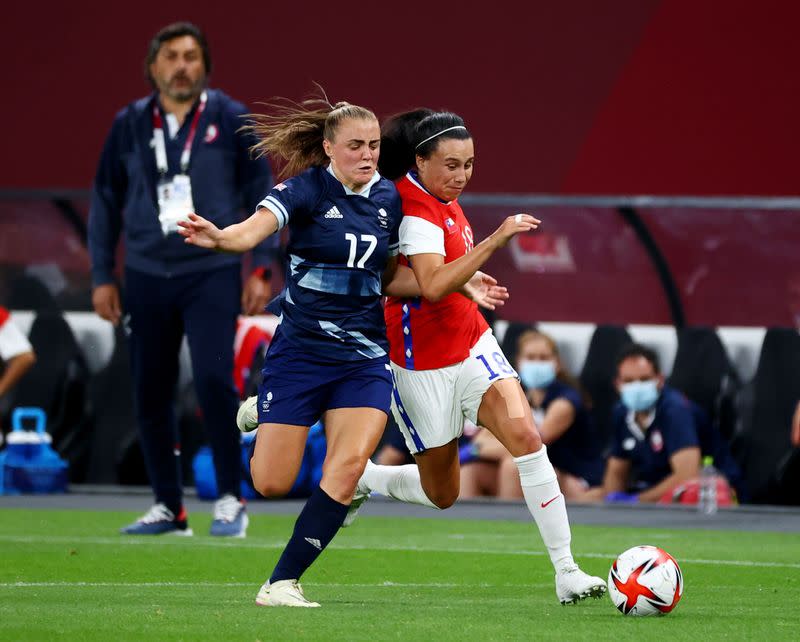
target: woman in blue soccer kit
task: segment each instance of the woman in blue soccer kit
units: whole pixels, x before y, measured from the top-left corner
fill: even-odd
[[[269,580],[262,587],[255,601],[260,605],[314,607],[319,605],[306,599],[297,581],[341,528],[358,481],[383,432],[390,405],[392,382],[381,296],[383,291],[402,297],[419,292],[410,269],[397,270],[398,230],[401,216],[400,203],[394,184],[376,173],[381,131],[372,111],[342,102],[333,107],[322,101],[308,101],[300,105],[279,110],[276,115],[256,117],[252,128],[261,140],[255,151],[281,157],[288,162],[283,173],[295,176],[275,186],[249,219],[221,230],[194,213],[180,227],[187,243],[228,252],[243,252],[288,225],[289,231],[287,283],[280,300],[281,321],[267,353],[257,407],[259,428],[251,468],[255,488],[265,496],[281,496],[290,489],[300,467],[310,424],[323,417],[328,445],[322,478],[297,519],[294,531]]]

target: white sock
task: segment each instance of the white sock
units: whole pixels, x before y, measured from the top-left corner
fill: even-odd
[[[571,533],[564,499],[557,481],[556,473],[547,455],[546,446],[542,445],[541,449],[534,453],[515,458],[514,461],[518,467],[523,494],[528,508],[536,523],[555,569],[559,571],[567,565],[574,563],[570,549]]]
[[[417,465],[413,464],[398,466],[375,465],[369,460],[359,484],[365,484],[369,489],[402,502],[418,504],[434,508],[438,508],[426,495],[421,485],[419,469]]]

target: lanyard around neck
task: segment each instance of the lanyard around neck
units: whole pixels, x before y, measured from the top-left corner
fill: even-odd
[[[165,175],[168,171],[168,166],[165,143],[165,137],[162,117],[156,100],[153,104],[153,115],[154,145],[157,168],[160,174]],[[189,132],[182,151],[180,159],[181,172],[185,173],[188,171],[192,145],[200,117],[205,108],[207,100],[207,92],[203,91],[200,97],[200,101],[192,119]]]

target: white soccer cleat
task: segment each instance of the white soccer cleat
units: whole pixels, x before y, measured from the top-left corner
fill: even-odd
[[[601,578],[588,575],[575,564],[570,564],[555,575],[557,596],[561,604],[572,604],[590,597],[599,598],[603,596],[607,589],[606,584]]]
[[[312,602],[305,598],[302,587],[297,580],[293,579],[287,580],[280,580],[271,585],[269,581],[263,584],[256,597],[256,604],[262,606],[277,606],[300,607],[311,608],[320,607],[320,603]]]
[[[359,480],[346,516],[341,527],[349,527],[354,522],[361,507],[370,497],[371,490],[364,481],[364,473]],[[374,465],[369,459],[364,471]]]
[[[251,396],[241,403],[237,413],[236,422],[238,427],[241,432],[250,432],[258,427],[258,423],[257,396]]]

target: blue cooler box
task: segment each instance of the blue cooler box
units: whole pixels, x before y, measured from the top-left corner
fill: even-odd
[[[0,493],[7,494],[33,493],[38,494],[63,493],[67,491],[68,477],[68,464],[51,448],[52,438],[46,431],[46,413],[41,408],[21,407],[15,409],[12,415],[12,430],[7,437],[7,447],[0,455]],[[35,430],[27,430],[24,425],[24,420],[33,420]]]

